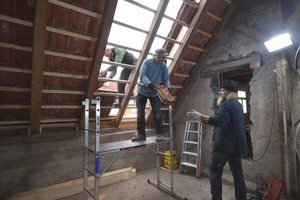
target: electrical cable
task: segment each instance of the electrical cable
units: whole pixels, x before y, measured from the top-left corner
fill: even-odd
[[[247,189],[247,199],[250,200],[261,200],[263,198],[264,192],[267,187],[267,185],[263,177],[259,172],[256,176],[256,190],[254,191],[250,191],[252,190]],[[263,182],[264,183],[258,183],[258,179],[260,176],[261,178]]]
[[[257,161],[261,160],[264,156],[269,146],[272,134],[273,127],[274,123],[274,117],[275,101],[276,87],[277,83],[276,78],[276,73],[275,76],[274,81],[275,81],[274,85],[273,100],[273,107],[272,112],[273,110],[272,116],[272,120],[270,132],[268,142],[263,154],[262,155],[259,159],[254,160],[252,161]]]
[[[295,132],[294,139],[294,143],[296,152],[298,156],[299,158],[300,156],[300,154],[297,148],[297,141],[296,143],[298,133],[300,128],[300,123],[299,121]]]
[[[298,72],[300,76],[300,71],[298,67],[298,58],[300,51],[300,46],[299,46],[296,52],[294,60],[294,61],[295,68]]]

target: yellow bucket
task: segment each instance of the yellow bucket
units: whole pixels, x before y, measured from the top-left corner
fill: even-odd
[[[171,169],[170,156],[164,156],[164,167],[168,169]],[[177,155],[176,151],[173,151],[173,169],[177,169],[178,165],[177,164],[177,160],[176,155]],[[163,153],[170,155],[170,150],[166,151]]]

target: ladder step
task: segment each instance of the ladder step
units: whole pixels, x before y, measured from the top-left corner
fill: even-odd
[[[192,152],[184,151],[181,153],[186,154],[196,156],[199,154]]]
[[[158,152],[158,154],[170,157],[170,154],[167,154],[163,152]],[[174,156],[174,155],[173,154],[173,156]]]
[[[197,168],[197,165],[195,164],[184,162],[182,162],[181,165],[187,166],[195,168]]]
[[[93,132],[96,132],[96,130],[92,129],[85,129],[85,130]]]
[[[197,133],[198,134],[200,132],[196,131],[189,130],[189,131],[186,132],[189,133]]]
[[[85,147],[85,149],[86,149],[93,153],[96,151],[90,147]]]
[[[159,169],[169,172],[170,172],[172,171],[163,167],[159,167]]]
[[[199,142],[191,141],[185,141],[183,142],[189,144],[193,144],[197,145],[198,143]]]

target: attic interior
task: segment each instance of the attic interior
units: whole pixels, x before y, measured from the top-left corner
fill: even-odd
[[[238,100],[243,106],[247,137],[247,153],[241,156],[247,191],[247,199],[254,199],[258,183],[265,182],[265,188],[258,194],[262,195],[271,181],[276,180],[283,185],[278,195],[291,199],[300,199],[299,158],[300,90],[300,76],[297,53],[300,42],[300,2],[296,0],[156,0],[147,1],[137,0],[0,0],[0,146],[1,152],[0,177],[1,199],[82,199],[85,159],[84,151],[86,126],[100,130],[100,149],[112,143],[118,144],[117,158],[106,152],[98,158],[100,165],[95,164],[95,157],[89,156],[88,164],[95,170],[100,169],[109,180],[116,180],[115,184],[128,183],[127,187],[137,187],[140,173],[149,172],[156,174],[157,163],[165,167],[165,157],[157,159],[153,145],[162,151],[177,152],[173,160],[179,165],[174,168],[174,181],[176,192],[171,189],[171,196],[161,193],[151,194],[149,189],[147,194],[135,193],[129,188],[117,197],[108,189],[100,187],[100,199],[154,199],[199,199],[210,199],[209,172],[213,139],[216,129],[213,125],[204,125],[201,134],[201,165],[196,169],[186,167],[187,173],[178,173],[183,157],[183,144],[188,118],[186,113],[193,109],[209,116],[217,115],[219,108],[216,104],[221,85],[230,79],[236,83],[239,96]],[[139,145],[126,143],[137,133],[136,103],[140,69],[145,59],[152,58],[155,50],[162,47],[170,54],[165,58],[170,78],[170,92],[177,101],[171,108],[166,105],[162,107],[163,122],[170,125],[164,128],[164,136],[172,138],[170,142],[161,144],[152,143],[151,138],[155,136],[155,125],[150,104],[146,105],[147,144]],[[285,31],[290,32],[294,44],[282,51],[268,53],[262,43],[268,39]],[[134,65],[110,62],[104,55],[107,47],[124,48],[138,59]],[[223,171],[223,199],[235,199],[231,168],[226,164]],[[119,70],[126,68],[133,69],[129,80],[119,80],[119,74],[113,79],[99,72],[111,65],[117,65]],[[118,93],[117,83],[126,83],[125,93]],[[130,175],[117,175],[121,169],[130,171]],[[100,98],[100,113],[97,112],[97,104],[92,102]],[[97,134],[92,133],[90,142],[97,142]],[[91,109],[87,116],[85,103],[87,99]],[[118,97],[124,97],[119,107],[115,107]],[[103,189],[106,194],[101,197]]]

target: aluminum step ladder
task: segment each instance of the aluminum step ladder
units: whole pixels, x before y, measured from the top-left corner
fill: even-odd
[[[181,161],[179,171],[180,173],[184,173],[184,169],[187,165],[187,167],[191,167],[196,169],[196,178],[200,178],[201,176],[201,160],[202,140],[202,125],[200,121],[194,120],[188,120],[186,123],[183,145],[181,157]]]
[[[148,183],[167,193],[172,196],[178,199],[184,200],[188,199],[178,194],[174,191],[174,178],[173,153],[173,127],[172,110],[173,110],[171,105],[169,105],[168,108],[161,108],[161,110],[168,110],[169,119],[168,123],[163,123],[164,126],[168,126],[169,128],[169,140],[170,154],[167,154],[163,152],[160,152],[160,144],[164,143],[166,142],[157,142],[156,147],[156,151],[149,147],[156,155],[157,178],[157,180],[155,181],[148,179]],[[170,173],[170,185],[167,184],[162,182],[160,178],[160,170],[166,171]],[[160,156],[166,156],[170,157],[170,170],[160,166],[161,160],[160,161]]]
[[[100,178],[102,174],[100,175],[99,165],[100,153],[100,97],[96,97],[96,100],[92,100],[91,104],[95,104],[97,108],[93,109],[90,109],[89,103],[89,99],[84,99],[86,100],[81,103],[85,106],[85,125],[84,148],[84,167],[83,194],[83,199],[85,200],[90,199],[89,196],[93,198],[95,200],[99,200],[99,184]],[[96,121],[95,130],[89,129],[89,111],[92,111],[90,110],[95,111]],[[91,147],[89,143],[89,132],[91,132],[95,133],[95,141],[94,148]],[[89,154],[93,154],[94,163],[94,167],[90,169],[89,162]],[[94,178],[93,184],[92,186],[87,183],[89,183],[88,178],[89,174],[91,174]],[[94,190],[93,192],[91,191]]]

